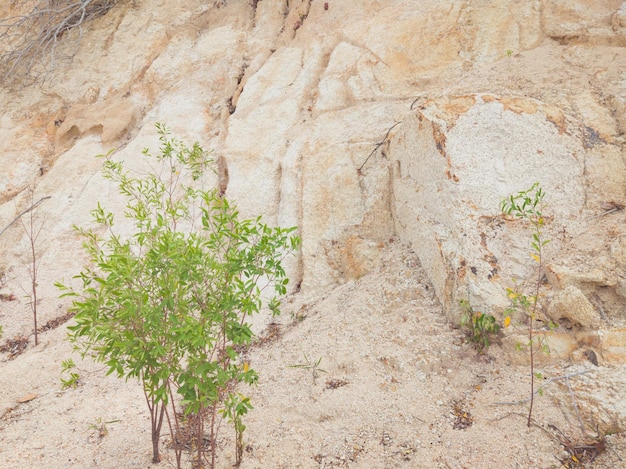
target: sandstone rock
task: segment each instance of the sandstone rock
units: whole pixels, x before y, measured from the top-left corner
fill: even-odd
[[[613,29],[617,32],[621,32],[623,33],[626,28],[626,3],[625,1],[613,15],[611,20]]]
[[[601,322],[601,317],[593,306],[582,292],[576,287],[569,285],[564,289],[559,291],[554,295],[550,304],[548,315],[557,323],[562,327],[570,328],[575,327],[591,328],[599,326]]]
[[[425,102],[414,115],[407,116],[390,146],[393,164],[394,215],[397,229],[402,238],[411,241],[434,285],[439,299],[454,318],[459,300],[465,298],[482,311],[502,310],[509,304],[503,288],[514,285],[514,279],[527,279],[532,272],[529,251],[530,235],[528,227],[519,222],[509,221],[500,215],[499,204],[502,199],[539,181],[548,196],[549,207],[565,221],[574,218],[581,208],[584,200],[581,162],[577,155],[584,151],[577,141],[561,134],[549,115],[542,110],[542,103],[524,98],[500,98],[488,94]],[[546,230],[555,231],[556,222]]]
[[[623,397],[623,391],[626,387],[626,369],[622,366],[595,367],[588,372],[570,379],[568,383],[562,381],[558,384],[568,390],[567,385],[569,384],[576,402],[569,403],[570,407],[577,406],[584,424],[588,431],[597,431],[602,435],[622,432],[626,431],[626,401]]]
[[[581,329],[569,331],[561,326],[555,330],[534,330],[536,343],[541,340],[548,348],[548,354],[541,351],[535,355],[536,363],[542,366],[561,362],[565,360],[576,363],[592,363],[597,366],[621,364],[626,363],[626,328],[616,328],[609,330],[585,330]],[[519,329],[508,328],[503,331],[502,349],[498,351],[508,362],[525,366],[529,365],[530,360],[527,348],[528,336]]]
[[[610,0],[599,4],[591,0],[578,0],[570,2],[562,2],[558,0],[543,1],[543,21],[545,33],[550,37],[558,40],[564,44],[571,44],[582,43],[624,45],[626,41],[626,36],[615,33],[615,23],[619,21],[619,16],[615,17],[622,4],[622,0]]]
[[[529,252],[529,225],[500,215],[500,200],[539,181],[546,193],[546,282],[542,286],[542,302],[573,329],[538,330],[536,338],[544,338],[552,352],[536,356],[538,366],[559,362],[594,370],[569,381],[586,425],[604,432],[623,431],[626,348],[626,166],[624,162],[626,30],[626,4],[620,0],[461,0],[452,2],[403,0],[323,1],[295,0],[165,2],[123,2],[81,30],[82,39],[71,63],[60,61],[44,87],[0,93],[0,230],[28,205],[23,189],[36,180],[39,195],[53,195],[38,212],[47,222],[41,234],[40,294],[43,321],[67,309],[52,282],[69,279],[83,266],[84,256],[71,225],[89,226],[89,213],[99,202],[121,215],[124,207],[114,187],[99,176],[100,162],[91,157],[117,147],[114,157],[141,171],[137,158],[143,147],[158,148],[153,122],[164,121],[176,136],[188,141],[198,140],[228,165],[229,181],[224,190],[245,217],[263,215],[267,223],[297,227],[303,240],[301,253],[285,262],[296,301],[312,305],[325,296],[341,297],[340,305],[356,302],[363,324],[344,324],[343,311],[320,307],[316,314],[328,316],[347,327],[329,328],[333,343],[350,348],[367,331],[384,331],[385,343],[402,348],[407,386],[427,373],[451,376],[465,389],[441,382],[442,389],[465,392],[469,382],[456,376],[463,363],[448,363],[451,348],[422,348],[425,334],[451,345],[451,332],[440,315],[441,304],[452,323],[458,321],[458,300],[467,298],[475,309],[498,315],[509,303],[505,288],[523,284],[537,273]],[[16,224],[0,236],[0,261],[12,292],[29,283],[23,260],[27,242]],[[508,363],[528,365],[528,355],[515,348],[528,342],[520,316],[494,351]],[[31,330],[25,299],[0,303],[0,317],[6,337]],[[389,243],[408,244],[418,258],[384,255]],[[369,366],[366,349],[360,359],[344,361],[351,367]],[[127,236],[132,229],[120,215],[116,228]],[[210,174],[201,182],[208,188],[217,186],[217,178]],[[331,346],[324,362],[342,359]],[[563,397],[572,396],[564,381],[558,381]],[[403,317],[387,315],[402,304]],[[3,13],[21,2],[3,2]],[[399,326],[409,332],[400,339],[394,331]],[[319,323],[312,317],[307,326],[319,330]],[[61,39],[77,39],[78,30]],[[381,277],[366,275],[379,269]],[[368,289],[354,288],[369,281]]]
[[[73,145],[75,141],[88,133],[100,134],[102,142],[105,146],[110,145],[123,139],[129,138],[135,124],[140,116],[135,104],[130,100],[124,98],[113,101],[104,101],[98,104],[77,104],[72,107],[58,128],[56,135],[56,142],[59,151],[63,152]]]
[[[476,308],[497,313],[509,305],[504,290],[533,274],[527,225],[500,217],[499,200],[539,181],[547,193],[548,279],[554,290],[573,285],[609,318],[624,319],[626,288],[623,248],[614,244],[625,234],[623,211],[598,218],[607,202],[624,206],[623,105],[626,89],[623,83],[624,48],[597,45],[620,45],[622,2],[495,1],[421,2],[419,10],[407,0],[382,9],[380,1],[334,2],[325,10],[323,2],[264,0],[253,9],[246,1],[226,2],[218,9],[205,2],[166,4],[158,0],[121,4],[86,28],[71,67],[58,66],[44,90],[0,91],[3,107],[0,120],[0,219],[11,220],[16,210],[11,200],[36,178],[42,189],[58,188],[60,203],[46,207],[49,220],[43,242],[53,245],[72,240],[70,223],[86,224],[98,197],[116,200],[97,180],[98,167],[83,160],[118,146],[116,157],[130,161],[145,147],[155,148],[153,123],[162,120],[182,139],[199,141],[227,161],[230,179],[226,192],[246,216],[264,215],[267,222],[299,227],[304,242],[300,257],[289,261],[293,284],[312,297],[367,272],[378,260],[379,247],[393,239],[412,244],[450,318],[455,320],[458,300],[467,297]],[[18,246],[19,234],[4,234],[5,246]],[[49,249],[49,265],[64,253]],[[546,35],[563,42],[544,41]]]

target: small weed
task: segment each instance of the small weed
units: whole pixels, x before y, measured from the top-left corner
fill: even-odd
[[[108,435],[108,429],[107,425],[110,424],[119,422],[122,420],[117,420],[105,421],[100,417],[96,419],[94,423],[89,424],[89,429],[97,431],[99,438],[103,438]]]
[[[569,469],[583,469],[591,466],[597,457],[604,453],[607,449],[606,435],[599,433],[593,437],[586,435],[581,439],[573,439],[562,432],[559,428],[549,423],[546,428],[533,422],[535,426],[550,436],[555,441],[563,447],[563,454],[559,459],[562,468]]]
[[[18,216],[28,241],[28,249],[29,257],[27,267],[30,279],[30,291],[27,292],[28,303],[33,314],[34,330],[34,337],[35,345],[38,345],[38,313],[37,309],[38,299],[38,269],[42,252],[38,248],[37,242],[45,222],[45,220],[39,221],[37,216],[38,206],[42,200],[45,200],[50,197],[41,198],[39,201],[35,202],[34,197],[35,189],[34,185],[28,188],[28,195],[30,206],[23,214],[27,212],[26,222],[19,214]]]
[[[564,468],[570,469],[587,467],[594,462],[596,458],[606,450],[606,441],[604,436],[596,438],[577,442],[572,442],[566,439],[560,441],[567,456],[561,459],[560,460]]]
[[[224,409],[220,412],[224,418],[234,425],[236,441],[236,459],[235,466],[239,466],[241,463],[243,454],[244,446],[243,434],[246,428],[246,427],[243,423],[242,417],[247,414],[247,412],[253,408],[250,402],[250,398],[245,396],[240,393],[234,394],[233,392],[225,401]]]
[[[472,343],[480,354],[483,354],[485,350],[491,343],[491,337],[498,334],[501,328],[493,315],[480,312],[475,312],[467,300],[461,300],[460,303],[463,310],[461,318],[461,326],[467,329],[467,341]]]
[[[509,49],[508,48],[505,52],[508,59],[508,65],[510,69],[511,63],[511,58],[513,55],[513,50]]]
[[[318,367],[321,363],[322,357],[321,357],[314,362],[309,359],[305,353],[304,355],[305,362],[300,364],[289,365],[288,368],[300,368],[305,369],[311,371],[314,385],[316,381],[319,376],[319,373],[326,373],[328,372]]]
[[[74,389],[79,385],[80,375],[73,370],[77,367],[71,358],[62,361],[62,367],[60,381],[61,379],[62,389],[66,389],[70,388]]]
[[[309,307],[309,306],[305,304],[300,307],[297,311],[291,313],[291,317],[294,322],[297,323],[304,321],[307,317],[307,311]]]

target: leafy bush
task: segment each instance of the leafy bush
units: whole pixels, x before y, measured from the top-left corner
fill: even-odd
[[[463,310],[461,318],[461,326],[467,328],[467,340],[474,344],[479,353],[483,354],[485,350],[491,343],[491,337],[499,333],[500,327],[495,317],[491,314],[479,312],[475,312],[467,300],[461,300],[461,306]]]
[[[178,395],[187,420],[195,422],[192,446],[195,450],[194,465],[201,467],[207,459],[204,438],[205,423],[209,425],[210,467],[215,465],[217,432],[220,417],[229,419],[235,426],[237,438],[237,461],[241,456],[242,417],[251,407],[248,399],[235,392],[237,383],[256,383],[257,373],[239,360],[239,350],[251,341],[253,335],[246,318],[262,309],[264,288],[271,286],[275,290],[267,304],[273,313],[279,314],[277,295],[285,295],[288,281],[281,262],[286,254],[298,248],[299,238],[290,234],[295,229],[271,228],[261,222],[261,218],[241,221],[235,207],[215,192],[196,189],[193,184],[211,161],[197,142],[191,148],[169,137],[164,126],[157,124],[161,142],[160,154],[153,156],[145,149],[144,154],[159,169],[143,177],[133,177],[122,164],[106,157],[103,172],[105,177],[117,183],[120,191],[128,200],[125,215],[135,223],[135,233],[127,240],[114,232],[114,216],[100,205],[92,212],[94,221],[109,234],[102,240],[95,230],[76,229],[84,239],[84,246],[92,264],[75,277],[82,281],[82,292],[59,284],[64,296],[72,296],[76,324],[70,327],[70,339],[83,356],[90,354],[108,367],[108,373],[141,380],[151,418],[153,461],[159,462],[159,438],[164,419],[168,424],[179,468],[183,448],[188,442],[180,441],[181,429],[175,401]]]

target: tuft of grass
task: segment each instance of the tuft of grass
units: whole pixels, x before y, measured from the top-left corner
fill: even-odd
[[[320,368],[321,360],[322,362],[322,356],[315,361],[310,360],[305,352],[304,357],[305,361],[303,363],[288,365],[289,368],[299,368],[311,371],[314,385],[320,373],[327,373],[327,371]]]

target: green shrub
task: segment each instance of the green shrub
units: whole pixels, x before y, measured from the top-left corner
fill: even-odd
[[[194,465],[203,466],[207,460],[203,428],[208,424],[210,435],[210,468],[215,466],[217,432],[221,415],[235,424],[240,459],[239,444],[244,427],[240,420],[252,405],[234,391],[237,383],[256,383],[257,373],[239,360],[239,351],[254,337],[246,318],[263,308],[263,294],[271,296],[267,305],[275,315],[279,313],[278,295],[285,295],[288,281],[281,262],[286,254],[298,248],[299,238],[291,234],[295,229],[269,228],[260,219],[241,220],[235,207],[215,192],[197,189],[192,186],[211,161],[197,142],[191,147],[168,137],[165,126],[157,124],[161,142],[160,154],[153,156],[145,149],[144,154],[157,169],[143,177],[133,177],[122,164],[106,157],[103,174],[115,183],[128,201],[125,216],[134,222],[135,232],[128,240],[115,233],[114,216],[100,205],[92,212],[95,223],[108,232],[104,240],[94,230],[76,229],[84,237],[84,246],[92,265],[75,276],[83,283],[80,291],[58,284],[66,296],[74,297],[75,325],[70,326],[69,338],[83,355],[89,354],[107,365],[108,373],[141,380],[151,418],[153,461],[159,462],[159,438],[164,419],[169,427],[179,468],[184,442],[180,441],[180,425],[175,396],[189,421],[194,421]],[[263,292],[270,285],[275,293]]]

